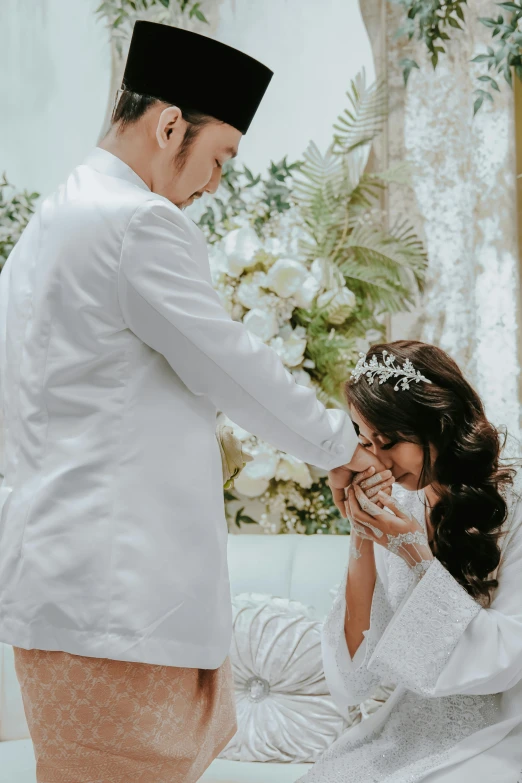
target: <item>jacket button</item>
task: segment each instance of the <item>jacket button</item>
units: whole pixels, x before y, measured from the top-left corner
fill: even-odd
[[[326,440],[325,442],[324,440],[323,447],[326,449],[330,449],[332,446],[332,441],[330,440]]]
[[[335,451],[337,454],[341,454],[345,452],[345,447],[341,445],[337,445],[335,449]]]

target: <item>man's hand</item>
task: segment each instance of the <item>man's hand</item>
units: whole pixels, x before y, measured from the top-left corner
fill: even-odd
[[[370,467],[375,467],[376,472],[381,472],[385,470],[385,466],[369,451],[362,446],[358,445],[350,463],[338,467],[328,472],[328,480],[334,502],[342,517],[346,519],[346,512],[345,505],[346,493],[345,491],[352,482],[354,474],[363,472]]]

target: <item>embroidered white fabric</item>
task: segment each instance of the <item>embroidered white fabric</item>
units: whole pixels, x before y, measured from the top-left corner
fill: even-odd
[[[351,728],[323,754],[310,771],[299,779],[300,783],[402,783],[418,781],[428,772],[440,766],[457,743],[498,720],[500,694],[476,696],[456,695],[434,698],[428,694],[467,625],[481,608],[436,559],[421,581],[401,558],[383,549],[387,580],[386,586],[378,576],[373,597],[370,628],[360,649],[350,662],[344,637],[344,625],[346,573],[323,629],[323,643],[333,649],[337,670],[336,675],[341,677],[346,692],[356,700],[366,698],[379,682],[396,682],[395,704],[386,719],[371,732],[361,736],[361,731]],[[395,487],[393,496],[425,526],[422,497]],[[423,631],[414,639],[405,635],[404,629],[417,626]]]

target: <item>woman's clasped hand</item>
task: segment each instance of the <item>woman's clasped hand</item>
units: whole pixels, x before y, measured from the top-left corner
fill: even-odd
[[[395,501],[390,495],[394,480],[390,470],[377,473],[373,467],[356,476],[347,491],[346,512],[351,522],[353,530],[359,538],[377,543],[403,559],[412,570],[420,576],[426,572],[434,558],[426,533],[421,523]]]

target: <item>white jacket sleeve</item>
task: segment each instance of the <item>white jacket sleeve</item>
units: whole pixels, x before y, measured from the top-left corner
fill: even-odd
[[[401,605],[376,648],[368,665],[372,672],[392,671],[396,680],[411,690],[428,697],[455,695],[484,695],[505,692],[522,680],[522,530],[520,505],[511,523],[515,531],[507,547],[504,562],[498,574],[499,586],[490,608],[484,608],[472,598],[438,561],[434,560],[430,568]]]
[[[390,682],[390,678],[384,670],[377,673],[368,670],[368,662],[393,615],[387,599],[384,585],[378,568],[372,603],[369,629],[364,632],[364,639],[352,659],[347,646],[344,627],[346,608],[345,592],[349,567],[348,566],[329,614],[325,621],[322,631],[322,652],[325,677],[331,695],[338,707],[344,712],[348,706],[358,704],[372,695],[377,686],[383,682]]]
[[[122,314],[127,325],[141,340],[164,356],[178,376],[195,395],[207,395],[215,406],[240,426],[282,450],[310,464],[328,470],[350,461],[358,442],[349,416],[341,410],[327,409],[317,398],[313,390],[297,384],[276,353],[226,312],[216,291],[201,273],[191,254],[191,242],[184,215],[167,202],[151,200],[136,210],[130,222],[123,243],[120,264],[118,290]]]

